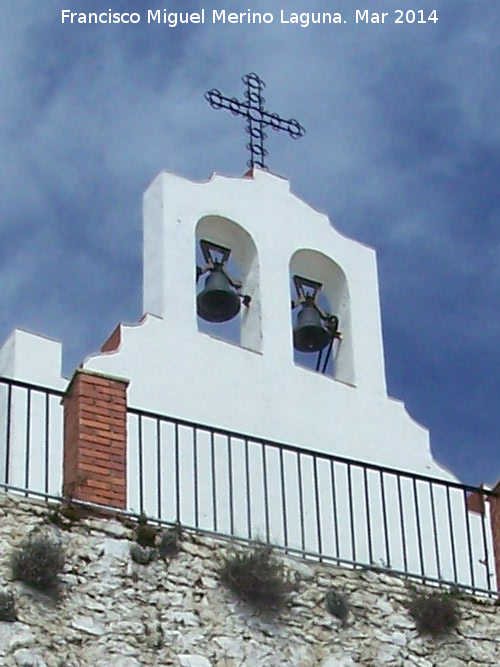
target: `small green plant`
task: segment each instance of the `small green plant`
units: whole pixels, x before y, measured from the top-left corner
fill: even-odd
[[[260,545],[250,551],[244,552],[234,552],[224,557],[219,572],[220,581],[241,599],[256,609],[269,612],[281,609],[287,605],[290,594],[295,587],[295,583],[286,572],[284,565],[274,555],[271,547],[264,545]]]
[[[160,531],[159,527],[149,524],[145,514],[141,514],[138,518],[138,522],[135,529],[136,542],[130,546],[130,551],[132,559],[139,564],[146,565],[159,558],[166,559],[171,558],[177,554],[180,550],[180,539],[182,532],[182,528],[180,522],[170,528]]]
[[[416,624],[418,631],[422,634],[426,634],[436,637],[448,633],[457,627],[460,619],[460,617],[456,594],[453,592],[445,592],[441,591],[433,592],[421,592],[413,591],[411,598],[408,605],[409,612]]]
[[[156,537],[159,531],[159,527],[149,524],[147,516],[143,513],[141,513],[138,518],[138,522],[135,531],[137,544],[143,547],[155,547]]]
[[[346,596],[332,587],[327,592],[325,596],[325,605],[328,612],[342,621],[341,625],[345,627],[350,611]]]
[[[47,516],[47,522],[51,523],[64,530],[70,530],[74,524],[78,522],[82,519],[88,517],[91,513],[88,508],[79,505],[70,498],[66,498],[57,506],[52,506]]]
[[[156,550],[154,547],[142,546],[136,543],[132,543],[130,547],[130,552],[132,560],[137,563],[143,565],[147,565],[151,562],[156,559]]]
[[[157,550],[160,557],[164,559],[173,557],[181,550],[180,541],[182,533],[182,528],[180,523],[176,523],[175,525],[162,531],[159,535]]]
[[[15,602],[12,592],[0,591],[0,621],[7,622],[15,622],[17,618]]]
[[[63,569],[65,561],[64,551],[60,543],[45,535],[34,533],[24,540],[18,549],[11,554],[10,563],[14,579],[20,580],[36,589],[54,597],[58,595],[60,585],[59,576]]]

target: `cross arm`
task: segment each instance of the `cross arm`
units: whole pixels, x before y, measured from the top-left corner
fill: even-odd
[[[222,95],[222,93],[217,89],[212,89],[205,94],[205,98],[214,109],[225,109],[230,110],[233,114],[247,116],[248,114],[248,108],[247,104],[241,102],[234,98],[228,98]]]
[[[305,135],[305,129],[296,119],[283,119],[276,113],[270,113],[262,110],[261,115],[261,121],[263,125],[270,127],[275,130],[285,130],[293,139],[297,139]]]

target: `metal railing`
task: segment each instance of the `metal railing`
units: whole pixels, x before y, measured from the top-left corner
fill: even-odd
[[[60,497],[62,484],[63,426],[63,410],[61,404],[62,391],[3,377],[0,380],[0,488],[29,495],[48,497]]]
[[[494,494],[483,489],[357,461],[137,409],[128,408],[127,487],[128,511],[145,514],[163,523],[180,522],[184,527],[251,542],[261,540],[294,554],[353,567],[360,566],[401,574],[426,582],[459,586],[474,592],[498,595],[488,501],[480,514],[467,510],[468,495],[478,492],[484,501]],[[47,498],[61,498],[63,453],[63,391],[0,377],[0,489]]]
[[[492,492],[470,486],[348,459],[137,409],[128,408],[129,509],[166,522],[180,522],[183,526],[249,541],[261,540],[296,554],[346,565],[369,567],[407,576],[423,581],[462,587],[471,591],[492,594],[497,592],[488,502],[482,515],[467,510],[468,495],[477,491],[486,499]]]

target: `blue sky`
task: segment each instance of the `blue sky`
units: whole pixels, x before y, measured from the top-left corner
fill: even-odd
[[[0,27],[0,149],[0,268],[2,311],[0,338],[5,339],[16,325],[64,341],[66,375],[87,355],[96,350],[119,321],[134,322],[141,316],[141,199],[143,190],[163,167],[193,179],[205,179],[214,171],[241,176],[247,159],[243,121],[209,108],[202,95],[212,87],[241,98],[241,75],[255,70],[265,81],[268,109],[299,119],[308,135],[296,142],[272,132],[268,144],[270,169],[290,179],[292,190],[314,207],[326,212],[339,231],[377,248],[389,393],[405,401],[412,416],[430,429],[434,455],[467,483],[495,482],[500,476],[499,410],[500,174],[500,36],[500,5],[493,0],[421,0],[416,4],[398,0],[282,2],[230,2],[122,0],[20,0],[2,3]],[[165,7],[170,11],[220,10],[273,12],[276,20],[268,25],[202,25],[181,26],[147,25],[147,10]],[[137,11],[143,18],[139,25],[62,25],[60,11],[109,11]],[[301,26],[280,24],[280,11],[339,11],[347,24]],[[436,9],[438,23],[396,25],[394,9],[411,7],[426,16]],[[355,8],[390,13],[384,24],[355,25]]]

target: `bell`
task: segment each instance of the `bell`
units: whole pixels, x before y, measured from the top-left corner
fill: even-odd
[[[293,331],[293,341],[295,349],[301,352],[318,352],[324,348],[332,339],[332,335],[324,326],[320,315],[314,306],[305,304],[302,308],[297,317],[297,325]]]
[[[236,316],[240,309],[240,300],[238,296],[231,288],[229,280],[220,270],[216,268],[210,272],[206,280],[204,289],[197,297],[197,311],[199,316],[206,321],[219,323],[227,321]]]

